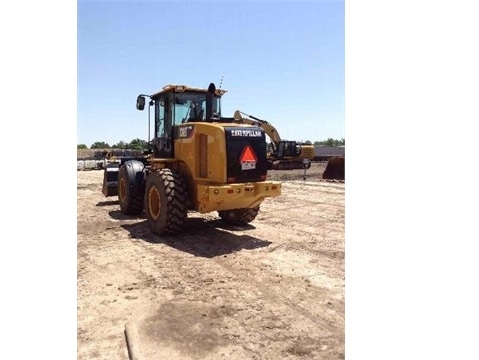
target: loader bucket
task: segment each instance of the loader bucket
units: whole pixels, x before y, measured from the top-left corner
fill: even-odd
[[[345,180],[345,157],[337,157],[329,159],[329,160],[325,170],[322,177],[323,179],[340,180]]]
[[[104,172],[104,176],[103,183],[102,192],[106,197],[118,195],[117,186],[119,171],[119,163],[110,163],[105,166]]]

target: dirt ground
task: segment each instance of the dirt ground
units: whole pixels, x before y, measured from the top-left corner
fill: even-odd
[[[344,359],[345,346],[344,335],[344,243],[345,183],[319,181],[326,164],[314,162],[303,180],[304,170],[270,171],[269,178],[282,181],[282,196],[263,201],[258,217],[244,229],[224,224],[215,213],[206,214],[190,213],[183,233],[172,237],[158,237],[150,232],[144,216],[128,217],[120,213],[117,197],[105,198],[101,192],[103,171],[78,171],[77,284],[77,355],[80,360],[99,359],[112,360],[129,358],[124,331],[126,323],[132,322],[138,330],[139,348],[145,360],[181,359]]]

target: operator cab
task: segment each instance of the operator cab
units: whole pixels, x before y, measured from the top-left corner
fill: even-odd
[[[301,152],[301,146],[296,143],[298,142],[294,141],[281,140],[278,145],[278,158],[281,159],[288,157],[294,157],[298,156]]]
[[[151,100],[148,105],[154,107],[155,126],[153,143],[154,149],[154,155],[163,158],[173,158],[173,136],[175,127],[182,124],[192,122],[202,122],[221,121],[221,96],[227,91],[220,89],[216,89],[212,82],[208,89],[194,88],[183,85],[167,85],[160,91],[152,95],[138,95],[136,106],[138,110],[143,110],[145,106],[145,97],[149,97]]]

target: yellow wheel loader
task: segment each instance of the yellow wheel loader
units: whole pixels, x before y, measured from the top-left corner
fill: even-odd
[[[179,233],[184,227],[189,209],[202,213],[217,211],[221,219],[232,224],[246,224],[254,220],[265,198],[279,196],[281,192],[281,182],[267,181],[268,160],[266,154],[265,132],[261,127],[251,124],[238,124],[234,118],[221,117],[221,98],[226,91],[217,89],[212,82],[207,89],[178,85],[167,85],[160,91],[151,95],[140,94],[137,98],[136,108],[143,111],[148,97],[149,114],[152,107],[154,115],[154,138],[148,140],[150,147],[143,155],[135,158],[122,159],[105,167],[102,193],[106,196],[118,196],[121,211],[125,214],[139,214],[145,211],[149,226],[155,234],[162,235]]]

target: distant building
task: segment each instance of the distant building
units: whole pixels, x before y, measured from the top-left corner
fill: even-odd
[[[345,146],[326,146],[316,145],[314,151],[315,151],[315,155],[314,160],[317,161],[327,160],[332,157],[344,157],[345,155]]]

